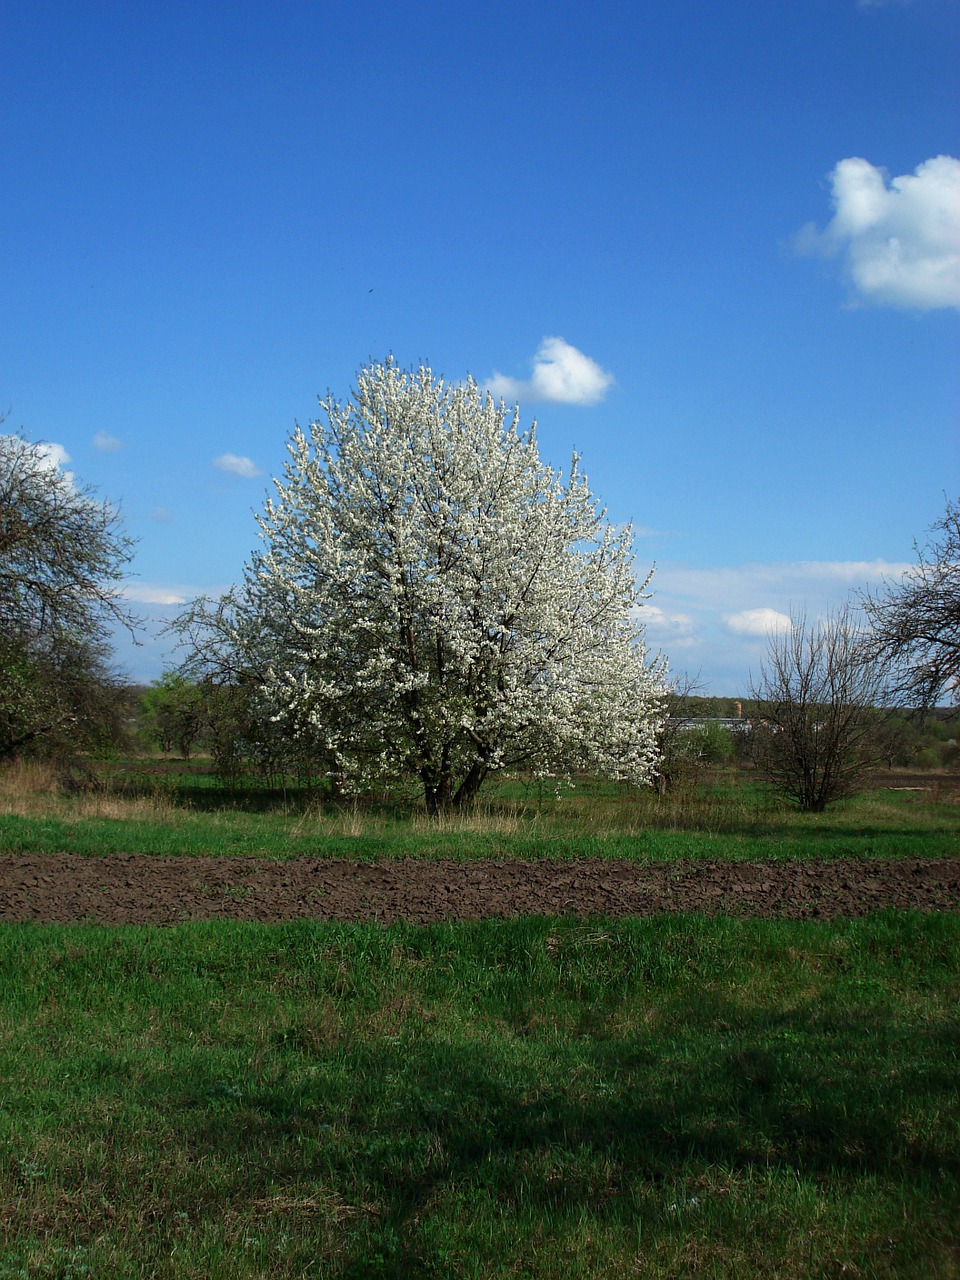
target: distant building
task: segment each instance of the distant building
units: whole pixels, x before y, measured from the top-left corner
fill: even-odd
[[[692,731],[701,730],[713,725],[719,726],[732,733],[745,732],[750,732],[753,727],[751,720],[740,717],[679,717],[669,717],[669,724],[681,731]]]

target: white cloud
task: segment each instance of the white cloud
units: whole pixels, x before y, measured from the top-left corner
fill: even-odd
[[[35,446],[36,453],[39,459],[52,470],[61,468],[70,460],[70,456],[64,447],[58,443],[44,442]]]
[[[666,610],[646,600],[639,608],[636,615],[651,639],[655,639],[658,644],[686,647],[701,643],[696,634],[696,622],[690,614],[678,611]]]
[[[879,559],[872,561],[811,561],[758,563],[707,569],[690,568],[659,562],[653,585],[656,598],[667,597],[678,602],[678,607],[688,611],[692,608],[731,613],[762,607],[773,607],[789,615],[793,606],[808,604],[812,608],[837,600],[840,594],[889,578],[897,578],[911,566]]]
[[[173,519],[171,512],[166,508],[162,506],[157,506],[152,509],[150,513],[150,518],[155,521],[161,523],[171,523]]]
[[[70,461],[70,456],[66,449],[61,444],[52,442],[39,442],[35,444],[27,444],[26,447],[33,451],[37,462],[52,473],[59,477],[59,482],[68,490],[72,492],[75,488],[76,479],[73,472],[65,469],[65,464]]]
[[[793,626],[791,619],[788,615],[768,607],[760,607],[729,614],[722,614],[722,621],[727,628],[736,634],[740,635],[764,637],[791,631]]]
[[[218,469],[226,473],[243,478],[255,478],[263,475],[263,471],[248,457],[227,452],[213,459],[213,465]]]
[[[160,585],[141,583],[128,583],[123,586],[120,593],[127,600],[138,603],[156,605],[183,605],[192,596],[185,594],[181,591]]]
[[[592,405],[600,402],[614,381],[613,375],[601,368],[596,362],[560,337],[544,337],[533,361],[531,377],[525,381],[503,375],[495,371],[484,387],[495,396],[507,400],[542,401],[583,405]]]
[[[821,233],[811,222],[795,238],[798,251],[833,256],[843,253],[846,271],[857,297],[863,302],[924,310],[960,306],[960,160],[943,154],[921,163],[912,175],[897,176],[888,182],[885,171],[856,156],[841,160],[831,173],[833,217]]]
[[[178,608],[202,596],[217,599],[231,589],[231,584],[224,583],[199,585],[180,582],[179,583],[145,582],[139,579],[129,579],[123,583],[118,593],[125,599],[138,604]]]
[[[646,625],[648,646],[663,649],[675,673],[687,666],[708,691],[732,695],[747,691],[750,673],[761,660],[772,627],[785,626],[791,615],[803,610],[810,620],[823,616],[846,603],[857,590],[875,587],[885,578],[893,580],[911,566],[878,559],[871,561],[814,561],[753,563],[707,569],[659,560],[652,584],[653,600],[641,606],[636,617]]]
[[[105,431],[99,431],[94,436],[92,442],[94,447],[100,451],[111,452],[121,450],[124,446],[124,442],[118,438],[109,434]]]

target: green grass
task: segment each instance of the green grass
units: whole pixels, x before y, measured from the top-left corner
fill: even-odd
[[[96,1277],[331,1277],[557,1277],[903,1278],[960,1276],[959,916],[892,914],[830,925],[672,917],[587,924],[543,919],[442,926],[191,924],[165,930],[5,925],[0,936],[0,1280]],[[84,794],[64,793],[30,770],[0,776],[0,851],[397,858],[957,856],[960,806],[935,792],[875,791],[811,817],[776,804],[740,775],[665,801],[591,782],[558,797],[510,782],[470,817],[431,823],[397,801],[327,809],[300,795],[249,790],[232,796],[182,767],[145,772],[95,781]]]
[[[890,913],[840,925],[663,918],[612,923],[530,920],[447,927],[193,924],[166,930],[5,926],[0,933],[0,1278],[29,1277],[442,1277],[803,1277],[950,1277],[960,1269],[960,1109],[956,1009],[960,988],[960,918]]]
[[[412,805],[393,800],[335,807],[294,791],[285,794],[254,788],[227,794],[203,775],[180,767],[147,774],[141,769],[76,794],[57,792],[48,777],[0,777],[0,852],[104,854],[313,856],[366,860],[378,858],[431,857],[528,859],[601,857],[634,859],[955,856],[960,845],[960,809],[955,794],[941,797],[934,791],[875,791],[833,806],[823,815],[804,815],[773,800],[747,777],[735,774],[691,793],[660,800],[653,791],[633,791],[588,780],[561,794],[508,780],[472,815],[429,821]]]

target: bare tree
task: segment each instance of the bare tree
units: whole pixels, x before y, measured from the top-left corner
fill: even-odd
[[[810,623],[803,614],[793,617],[791,630],[770,636],[767,655],[750,695],[760,703],[758,722],[751,736],[753,758],[759,770],[778,791],[807,812],[821,812],[831,802],[854,792],[866,771],[882,759],[884,744],[880,726],[885,691],[882,669],[864,647],[862,631],[853,608],[844,605],[838,612]]]
[[[914,544],[919,562],[896,582],[887,582],[876,594],[863,597],[863,606],[871,626],[868,642],[875,659],[887,667],[891,693],[906,705],[923,710],[935,705],[944,695],[955,703],[960,700],[960,501],[948,501],[943,516],[932,525],[925,545]]]

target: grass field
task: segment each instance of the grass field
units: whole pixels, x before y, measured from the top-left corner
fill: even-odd
[[[946,1278],[960,1276],[960,916],[890,913],[834,924],[673,917],[591,922],[537,918],[445,926],[193,923],[165,929],[4,925],[0,936],[0,1278],[159,1277],[499,1278],[760,1277]],[[334,810],[261,794],[235,806],[204,782],[163,782],[66,794],[34,774],[0,782],[0,851],[310,854],[314,856],[716,856],[957,855],[959,806],[930,792],[877,792],[807,819],[728,779],[675,806],[588,785],[561,799],[504,795],[472,818],[434,825],[390,806]]]
[[[0,1277],[413,1277],[956,1276],[960,1235],[960,1099],[957,1092],[960,919],[891,914],[834,926],[674,918],[590,925],[544,920],[429,927],[192,925],[163,930],[6,926],[0,933],[2,976],[0,1159]]]
[[[876,790],[835,805],[821,815],[802,814],[770,797],[749,779],[733,772],[695,790],[661,798],[649,790],[627,790],[589,780],[562,792],[508,781],[473,813],[430,821],[408,803],[384,800],[333,806],[296,792],[224,792],[199,767],[174,764],[170,768],[129,770],[75,792],[58,790],[52,773],[34,768],[0,774],[0,850],[11,853],[212,855],[307,856],[362,860],[406,857],[511,858],[755,858],[953,856],[960,845],[960,786],[947,787],[916,774],[916,790]]]

